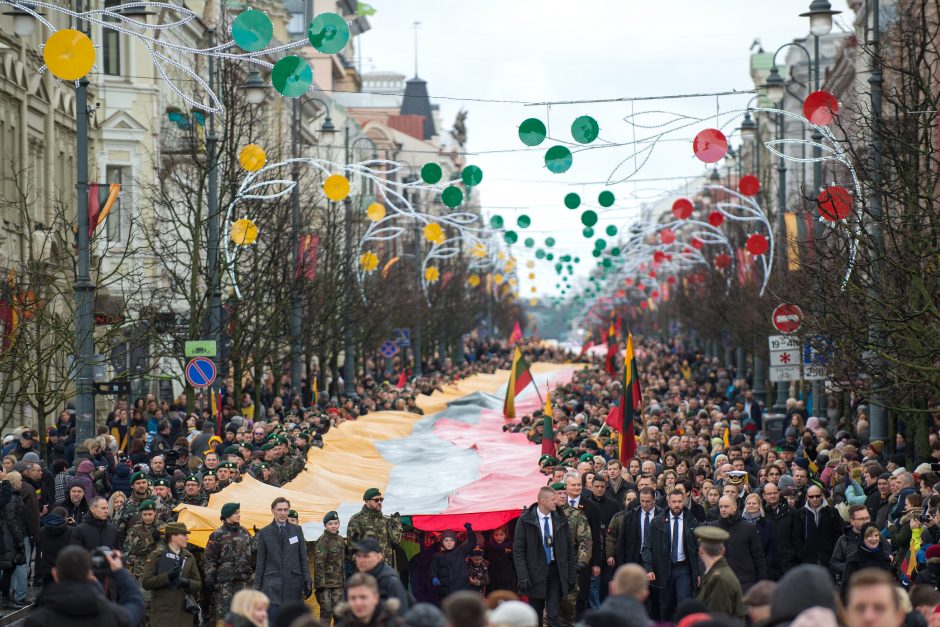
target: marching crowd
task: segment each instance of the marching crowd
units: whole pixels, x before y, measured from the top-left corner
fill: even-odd
[[[428,375],[418,379],[363,377],[355,399],[339,396],[311,406],[284,387],[255,407],[250,392],[237,404],[226,396],[220,421],[145,397],[131,407],[118,404],[96,438],[75,443],[73,413],[62,412],[41,451],[32,430],[19,428],[4,440],[0,489],[0,589],[4,611],[34,605],[26,624],[99,625],[309,625],[571,626],[675,624],[683,627],[735,624],[872,627],[940,624],[940,497],[938,416],[929,416],[932,458],[913,460],[900,423],[895,442],[869,441],[865,405],[855,403],[847,414],[810,417],[799,401],[789,401],[783,432],[773,435],[744,375],[698,353],[681,337],[637,342],[642,408],[633,425],[638,443],[633,459],[619,460],[619,434],[605,422],[620,398],[622,375],[595,361],[552,391],[554,453],[538,460],[546,482],[517,520],[494,530],[415,531],[406,517],[383,512],[384,497],[376,487],[364,492],[362,510],[349,519],[344,537],[336,511],[323,517],[324,533],[316,542],[305,542],[297,515],[284,497],[271,502],[272,523],[250,531],[240,524],[239,503],[228,502],[204,550],[186,542],[190,531],[176,519],[177,504],[201,505],[246,474],[278,487],[302,471],[307,453],[330,429],[374,410],[398,409],[420,413],[414,398],[455,379],[510,366],[510,345],[473,343],[460,366],[446,360],[427,364]],[[540,443],[544,416],[536,412],[506,426]],[[524,347],[528,361],[563,361],[565,353],[531,342]],[[37,598],[28,598],[30,580],[42,589]],[[304,601],[320,610],[314,618]]]

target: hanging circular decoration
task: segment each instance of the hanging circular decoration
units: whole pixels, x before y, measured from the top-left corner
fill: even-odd
[[[360,255],[359,260],[360,268],[365,272],[370,273],[376,270],[378,266],[379,260],[376,254],[370,250]]]
[[[554,260],[554,254],[550,252],[548,252],[545,256],[546,260],[550,261]]]
[[[675,241],[676,237],[675,232],[670,229],[664,229],[659,233],[660,241],[664,244],[671,244]]]
[[[822,218],[830,222],[846,219],[850,215],[852,207],[852,198],[850,193],[846,188],[839,186],[830,186],[821,191],[817,197],[817,201],[819,205],[819,211]]]
[[[618,247],[614,247],[609,251],[612,256],[616,257],[620,255],[622,250]]]
[[[604,258],[602,262],[602,266],[605,268],[609,268],[612,267],[613,263],[611,259],[609,258]]]
[[[525,247],[529,248],[533,247],[535,243],[534,239],[530,237],[525,239],[524,242]]]
[[[629,287],[633,285],[633,279],[628,277],[628,278],[625,279],[625,284],[628,288]]]
[[[431,222],[424,227],[423,232],[425,239],[435,244],[441,245],[445,241],[446,237],[439,223]]]
[[[259,229],[256,223],[247,218],[242,218],[232,223],[230,229],[230,238],[235,245],[242,246],[247,246],[255,243],[259,233]]]
[[[472,287],[476,287],[480,285],[481,280],[478,274],[470,274],[467,279],[467,283]]]
[[[599,131],[599,127],[597,122],[593,117],[584,115],[575,119],[571,127],[571,132],[572,136],[578,143],[587,144],[591,143],[598,137]]]
[[[529,272],[528,277],[530,280],[534,280],[536,276],[535,273],[530,273]]]
[[[614,225],[608,225],[605,230],[606,234],[611,237],[616,236],[617,232],[617,227]]]
[[[468,165],[461,171],[461,177],[465,185],[469,187],[477,186],[482,182],[483,174],[482,169],[474,165]]]
[[[496,229],[502,229],[504,225],[504,219],[499,215],[493,215],[490,219],[489,223],[491,228]]]
[[[443,190],[441,194],[441,199],[444,205],[452,209],[458,207],[463,201],[464,196],[462,191],[458,186],[450,185]]]
[[[545,245],[550,248],[554,246],[556,242],[555,243],[555,239],[552,237],[547,237],[545,241]]]
[[[750,197],[756,196],[760,190],[760,182],[756,175],[748,174],[741,177],[738,186],[739,191],[742,195]]]
[[[433,162],[429,162],[422,166],[420,173],[423,181],[428,184],[432,185],[437,183],[442,179],[443,174],[441,166],[437,163]]]
[[[527,260],[526,267],[530,269],[536,268],[535,267],[535,262],[531,260],[529,260],[528,262]]]
[[[272,86],[284,97],[299,97],[308,91],[313,81],[312,69],[304,59],[298,56],[290,55],[284,57],[275,63],[271,75]]]
[[[602,253],[601,250],[595,248],[592,252],[592,256],[596,258],[598,258],[600,257]]]
[[[648,276],[651,278],[656,278],[657,273],[656,272],[655,270],[651,270],[648,272]]]
[[[535,286],[531,286],[530,288],[530,292],[532,293],[536,293],[537,292],[537,288]],[[531,306],[535,306],[537,304],[537,300],[533,299],[530,299],[530,304]]]
[[[545,124],[540,120],[536,118],[528,118],[521,123],[518,130],[518,136],[523,143],[528,146],[536,146],[540,144],[546,139],[547,131]]]
[[[584,227],[582,231],[583,236],[587,239],[593,238],[594,234],[594,229],[591,227]]]
[[[477,242],[471,250],[472,255],[478,258],[482,258],[486,256],[487,252],[487,247],[481,242]]]
[[[95,51],[94,46],[88,36],[78,30],[70,29],[63,29],[54,33],[47,39],[43,49],[43,57],[45,64],[52,74],[61,80],[74,81],[84,77],[93,68],[95,59]]]
[[[831,123],[839,110],[839,104],[837,98],[832,94],[824,90],[821,90],[810,93],[803,102],[803,115],[809,122],[817,126],[825,126]]]
[[[345,20],[336,13],[323,13],[318,15],[310,22],[307,32],[308,38],[312,46],[319,52],[326,54],[337,54],[345,48],[350,38],[349,28]]]
[[[645,309],[644,310],[648,308],[648,303],[645,299],[644,301],[641,301],[640,304],[641,309]]]
[[[720,227],[723,223],[725,218],[723,214],[719,211],[713,211],[709,213],[707,220],[710,225],[716,228]]]
[[[385,218],[386,214],[386,209],[382,204],[378,203],[371,203],[367,208],[366,213],[368,218],[373,222],[377,222]]]
[[[704,242],[700,239],[696,237],[692,237],[690,241],[690,244],[694,249],[699,250],[704,246]]]
[[[268,15],[259,10],[249,9],[239,14],[233,21],[231,27],[231,35],[236,45],[246,52],[258,52],[264,50],[270,42],[273,36],[273,25]]]
[[[598,201],[601,206],[606,208],[612,206],[615,201],[615,197],[613,193],[609,191],[605,190],[600,193],[598,197]]]
[[[537,259],[544,259],[546,255],[545,251],[542,249],[537,249],[535,255]]]
[[[657,290],[655,289],[651,291],[650,296],[654,300],[659,298],[660,294],[661,293]]]
[[[748,252],[753,255],[756,256],[762,255],[767,252],[769,245],[767,237],[758,233],[754,233],[749,236],[746,241],[745,246]]]
[[[605,240],[601,238],[598,238],[595,242],[593,247],[597,250],[601,250],[605,249],[607,244]]]
[[[581,215],[581,221],[585,226],[592,227],[598,222],[598,217],[596,213],[592,210],[585,210]]]
[[[436,283],[440,277],[440,273],[439,269],[435,266],[430,266],[425,269],[424,276],[425,280],[429,283]]]
[[[565,206],[569,209],[575,209],[579,207],[581,203],[581,199],[579,195],[575,193],[568,193],[564,198],[564,202]]]
[[[338,202],[343,200],[349,195],[350,189],[350,184],[347,178],[340,174],[333,174],[326,179],[323,183],[323,190],[328,199],[334,202]]]
[[[504,276],[498,273],[493,275],[493,283],[496,285],[501,285],[504,281]]]
[[[568,148],[559,144],[550,148],[546,151],[544,159],[547,169],[553,173],[557,174],[566,172],[571,166],[573,161],[572,154]]]
[[[672,204],[672,212],[675,218],[681,220],[685,220],[692,216],[694,207],[692,202],[686,198],[679,198]]]
[[[677,281],[675,276],[671,275],[667,278],[667,283],[671,285],[675,285]]]
[[[266,164],[266,153],[258,144],[248,144],[242,148],[239,154],[239,161],[242,168],[250,172],[255,172],[261,169]]]
[[[519,228],[528,228],[531,224],[531,220],[529,216],[525,214],[523,214],[517,217],[517,224]]]
[[[510,245],[515,244],[518,240],[518,235],[515,231],[509,230],[504,233],[504,239],[506,243]]]
[[[658,264],[663,262],[667,256],[663,251],[657,250],[653,254],[653,260],[654,264]]]
[[[700,131],[693,140],[693,153],[699,160],[705,163],[715,163],[724,157],[728,149],[728,141],[724,134],[718,129],[711,128]]]
[[[725,269],[730,268],[731,262],[731,258],[729,254],[725,253],[719,253],[715,258],[714,262],[716,267],[720,269]]]

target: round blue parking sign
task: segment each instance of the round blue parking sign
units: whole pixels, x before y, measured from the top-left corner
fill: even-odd
[[[216,378],[217,374],[217,370],[215,364],[211,359],[203,357],[197,357],[189,361],[186,366],[184,372],[187,381],[193,388],[206,388],[212,385]]]
[[[380,346],[380,351],[385,358],[392,358],[399,352],[399,348],[393,341],[387,340]]]

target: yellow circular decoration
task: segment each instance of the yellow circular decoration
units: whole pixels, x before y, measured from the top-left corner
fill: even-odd
[[[506,259],[506,256],[504,252],[500,252],[497,256],[498,260],[502,261]]]
[[[366,272],[372,272],[376,270],[379,262],[377,255],[371,250],[360,255],[359,260],[360,267]]]
[[[529,301],[529,305],[533,307],[537,306],[539,303],[538,299],[536,298],[531,298]]]
[[[242,168],[250,172],[255,172],[261,169],[266,164],[266,153],[258,144],[248,144],[240,151],[239,160]]]
[[[482,243],[477,243],[473,248],[471,252],[475,257],[481,258],[486,256],[487,252],[486,246]]]
[[[504,278],[502,274],[496,274],[494,275],[493,276],[493,281],[496,285],[500,285],[504,282]]]
[[[424,275],[425,280],[430,283],[434,283],[438,281],[440,277],[440,273],[438,268],[434,266],[430,266],[426,268]]]
[[[230,238],[236,245],[245,246],[254,244],[257,239],[259,232],[258,226],[251,220],[247,218],[242,218],[231,224],[230,231]]]
[[[426,225],[423,232],[426,239],[436,244],[442,244],[445,240],[445,236],[443,231],[439,224],[433,222]]]
[[[514,258],[511,258],[506,262],[504,271],[508,273],[512,272],[515,269],[516,263]]]
[[[481,282],[479,275],[475,274],[470,274],[466,282],[472,287],[478,287]]]
[[[531,269],[535,267],[535,262],[531,260],[529,260],[526,265],[527,268]]]
[[[44,62],[52,74],[62,80],[74,81],[81,78],[90,72],[94,64],[95,58],[94,46],[88,36],[78,30],[70,29],[63,29],[54,33],[47,39],[43,51]]]
[[[386,215],[386,209],[382,204],[378,203],[371,203],[367,208],[366,213],[370,220],[374,222],[377,222],[383,219]]]
[[[338,202],[344,200],[349,195],[350,189],[350,184],[348,180],[345,176],[339,174],[335,174],[330,176],[324,181],[323,186],[324,193],[331,201]]]
[[[518,281],[514,278],[511,278],[508,283],[508,285],[513,286],[515,286],[517,282]]]
[[[535,278],[535,273],[529,273],[528,277],[530,280],[534,280]]]
[[[532,286],[530,289],[531,292],[534,293],[538,290],[537,289],[535,286]]]

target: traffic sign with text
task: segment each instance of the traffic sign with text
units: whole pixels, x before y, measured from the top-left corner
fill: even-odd
[[[217,353],[216,340],[199,340],[197,341],[186,341],[184,345],[184,356],[188,358],[193,357],[215,357]]]

